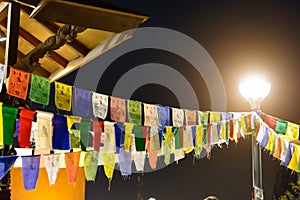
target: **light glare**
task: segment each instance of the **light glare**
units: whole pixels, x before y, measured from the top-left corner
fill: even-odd
[[[267,97],[270,92],[271,88],[271,84],[265,81],[262,77],[254,76],[250,76],[240,82],[239,86],[239,90],[241,94],[244,98],[248,100],[253,99],[259,99],[263,100],[266,96]]]

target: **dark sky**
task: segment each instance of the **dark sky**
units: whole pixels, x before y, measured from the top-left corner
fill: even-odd
[[[300,120],[299,92],[298,87],[300,81],[298,77],[300,62],[299,54],[300,50],[300,1],[235,1],[229,0],[225,1],[159,0],[107,0],[107,2],[150,16],[149,21],[142,25],[169,28],[179,31],[191,37],[204,47],[216,64],[222,76],[226,90],[227,102],[227,111],[249,111],[248,103],[239,95],[238,86],[241,77],[250,73],[257,73],[266,76],[272,84],[272,91],[262,104],[263,112],[294,122]],[[214,194],[223,200],[243,200],[250,199],[251,187],[251,158],[250,139],[242,140],[237,144],[231,143],[228,148],[224,145],[222,149],[214,147],[211,160],[205,159],[197,160],[194,166],[191,154],[177,165],[174,163],[164,169],[150,173],[146,173],[142,176],[143,186],[138,189],[137,175],[133,175],[130,180],[123,180],[118,171],[114,175],[111,192],[107,192],[107,183],[101,167],[95,184],[87,183],[86,199],[136,199],[139,191],[146,200],[151,195],[160,200],[177,199],[201,199],[209,194]],[[130,69],[142,64],[154,62],[166,64],[181,72],[189,81],[197,93],[199,104],[201,110],[210,110],[211,106],[208,90],[201,76],[195,75],[191,65],[174,54],[158,50],[142,50],[129,53],[120,57],[106,71],[99,84],[98,92],[111,94],[114,86],[119,78]],[[178,106],[178,100],[167,87],[151,84],[140,87],[131,98],[144,102],[157,103],[164,105]],[[275,178],[279,163],[269,156],[267,152],[263,152],[263,164],[264,184],[266,199],[270,199]],[[75,76],[76,72],[62,80],[67,82]]]

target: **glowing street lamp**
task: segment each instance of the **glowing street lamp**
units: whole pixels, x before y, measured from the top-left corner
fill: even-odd
[[[267,82],[263,79],[260,77],[256,77],[252,76],[242,80],[239,85],[239,90],[242,96],[249,102],[251,110],[259,113],[260,111],[260,105],[264,98],[267,97],[271,89],[271,84]],[[252,173],[253,195],[253,199],[256,200],[260,200],[264,199],[263,195],[262,180],[262,175],[261,152],[261,146],[257,144],[254,135],[252,135]]]

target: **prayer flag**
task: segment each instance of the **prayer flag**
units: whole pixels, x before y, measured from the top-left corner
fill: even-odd
[[[149,104],[145,104],[144,102],[144,125],[147,126],[159,126],[158,111],[158,109],[156,105]]]
[[[94,116],[102,119],[103,121],[106,118],[108,110],[108,96],[106,95],[101,94],[93,92],[92,95],[93,113]]]
[[[167,106],[162,106],[158,105],[157,108],[158,113],[159,125],[160,127],[169,126],[170,126],[170,108]]]
[[[142,121],[142,103],[138,101],[128,100],[127,103],[128,117],[129,123],[138,124],[136,125],[141,125]]]
[[[172,108],[172,112],[173,126],[179,126],[177,127],[183,126],[184,120],[184,111],[181,109],[176,108]]]
[[[125,127],[125,132],[124,145],[124,149],[126,152],[130,152],[131,142],[132,135],[133,129],[133,124],[129,123],[124,123]]]
[[[196,110],[185,110],[185,115],[186,125],[196,125]]]
[[[18,108],[6,105],[2,105],[2,109],[3,125],[3,143],[7,145],[11,145],[12,143],[13,136],[15,127],[16,118],[18,110]]]
[[[89,133],[91,124],[91,121],[89,120],[82,120],[80,124],[80,145],[82,150],[85,151],[88,146]]]
[[[277,119],[276,121],[276,125],[275,130],[278,134],[282,134],[284,135],[286,134],[288,122],[284,120]]]
[[[69,86],[69,85],[57,82],[55,82],[55,104],[57,108],[58,109],[62,110],[69,111],[71,110],[72,100],[72,86]]]
[[[64,150],[69,150],[70,148],[70,141],[68,129],[67,124],[67,119],[65,116],[59,115],[55,115],[53,119],[53,130],[52,143],[52,147],[53,149]]]
[[[125,99],[118,98],[116,97],[112,97],[111,95],[110,100],[111,98],[110,107],[110,116],[113,121],[120,122],[125,122],[126,120],[126,114]]]
[[[8,94],[25,100],[27,96],[28,88],[30,77],[30,73],[24,72],[20,70],[15,69],[11,67],[10,68],[10,72],[9,76],[7,92]]]
[[[24,186],[26,190],[34,190],[36,187],[36,183],[39,175],[40,165],[40,155],[35,155],[33,156],[22,156],[22,173]]]
[[[93,144],[94,150],[99,152],[100,150],[101,138],[103,127],[103,121],[99,121],[93,120],[93,127],[94,133]]]
[[[104,170],[105,174],[109,181],[109,185],[108,189],[110,192],[110,188],[113,175],[115,164],[115,154],[113,153],[107,153],[103,151],[102,152],[102,159],[104,167]]]
[[[59,170],[60,154],[50,154],[48,155],[43,155],[45,163],[46,170],[47,172],[48,178],[50,185],[51,185],[55,184],[57,176],[58,170]]]
[[[78,171],[78,169],[80,157],[81,152],[71,152],[69,153],[65,153],[65,157],[66,171],[68,179],[68,183],[71,184],[75,184],[76,182]]]
[[[20,147],[25,148],[30,148],[30,136],[32,124],[33,118],[35,113],[36,112],[32,110],[28,110],[24,108],[20,108],[20,119],[19,134],[18,139]]]
[[[143,129],[147,129],[145,131],[147,132],[148,131],[148,127],[146,126],[134,125],[133,128],[133,132],[135,137],[135,141],[136,151],[145,151],[145,136],[143,132]]]
[[[122,177],[123,176],[127,176],[131,175],[132,172],[131,167],[131,152],[128,152],[124,151],[124,148],[121,148],[119,154],[118,154],[120,169]]]
[[[51,113],[41,111],[37,111],[37,126],[36,139],[35,144],[37,149],[52,149],[52,135],[53,131],[52,122],[53,114]]]
[[[47,78],[33,74],[31,74],[31,81],[29,97],[32,101],[43,105],[48,106],[49,102],[50,94],[50,80]]]
[[[114,122],[110,122],[106,121],[104,123],[104,134],[105,132],[104,146],[103,151],[105,151],[107,153],[112,153],[116,152],[116,142],[115,133]]]
[[[76,110],[78,115],[82,116],[83,117],[87,117],[89,115],[91,100],[91,91],[89,91],[84,89],[76,88],[74,85],[73,89],[75,105]]]
[[[13,165],[15,161],[18,157],[19,156],[11,155],[9,156],[0,156],[0,181],[3,178]]]
[[[299,125],[294,123],[288,122],[287,130],[286,132],[286,136],[293,140],[298,140],[299,136]]]
[[[95,151],[89,151],[85,152],[84,162],[84,166],[85,176],[87,181],[95,181],[96,176],[98,168],[98,162],[99,152]]]

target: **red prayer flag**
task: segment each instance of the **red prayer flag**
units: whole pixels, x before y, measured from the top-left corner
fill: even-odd
[[[30,148],[30,138],[32,123],[35,112],[34,110],[28,110],[24,108],[20,108],[20,123],[19,134],[18,138],[20,147],[25,148]]]
[[[17,70],[11,67],[10,69],[10,73],[8,83],[8,87],[7,92],[8,94],[19,98],[26,99],[27,95],[29,82],[30,78],[30,73],[24,72],[20,70]]]
[[[101,137],[103,129],[103,121],[99,121],[93,120],[93,125],[94,135],[93,144],[94,150],[99,152],[100,150]]]

